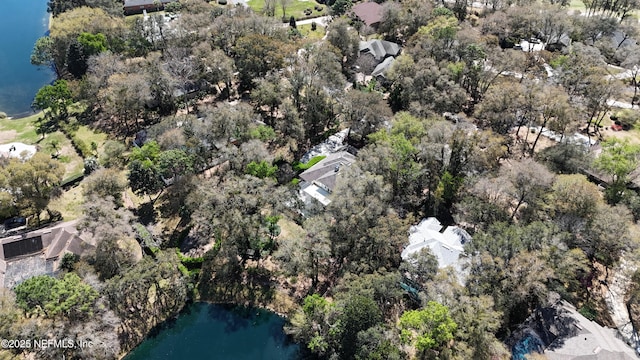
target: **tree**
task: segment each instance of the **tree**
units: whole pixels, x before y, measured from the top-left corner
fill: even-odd
[[[152,95],[149,80],[141,73],[136,72],[134,73],[116,73],[108,77],[106,81],[106,85],[100,89],[96,97],[107,119],[107,124],[111,127],[110,131],[119,136],[124,136],[140,129],[140,119],[144,117],[144,114]]]
[[[187,281],[179,270],[179,260],[174,251],[163,251],[156,254],[156,258],[146,257],[134,267],[108,281],[103,291],[109,302],[111,308],[121,320],[117,329],[126,335],[120,338],[123,347],[130,348],[141,342],[149,331],[166,320],[177,316],[181,311],[186,303],[188,296]],[[127,331],[129,329],[139,329],[135,332]]]
[[[158,192],[163,189],[164,185],[161,175],[157,170],[156,166],[150,161],[133,160],[129,163],[128,170],[129,170],[128,175],[129,185],[134,192],[138,194],[145,194],[149,196]]]
[[[252,89],[255,85],[252,80],[263,77],[270,71],[279,69],[283,66],[285,57],[288,55],[290,49],[282,42],[279,39],[265,35],[257,34],[252,34],[239,38],[234,49],[235,54],[234,58],[241,82],[242,87],[246,89]]]
[[[603,204],[598,207],[596,212],[584,231],[582,235],[582,244],[578,243],[585,252],[588,258],[593,261],[597,261],[604,266],[608,274],[608,270],[616,265],[625,251],[629,251],[637,248],[637,241],[630,236],[628,225],[633,219],[628,209],[622,205],[618,205],[613,207]]]
[[[608,201],[615,204],[620,201],[630,179],[630,175],[637,167],[639,163],[640,150],[640,146],[632,144],[627,139],[621,140],[616,138],[612,138],[602,142],[602,153],[593,161],[593,166],[607,175],[611,177],[611,182],[605,193]]]
[[[56,65],[53,52],[54,50],[54,43],[50,36],[46,36],[37,39],[31,54],[30,60],[33,65],[42,66],[53,68],[59,78],[61,75],[61,70]]]
[[[53,121],[66,118],[68,114],[68,107],[73,103],[71,92],[65,80],[56,80],[53,85],[46,85],[39,90],[36,95],[32,104],[32,108],[39,110],[45,110],[45,116]]]
[[[51,199],[59,194],[58,190],[58,186],[64,174],[64,167],[58,162],[45,153],[38,152],[25,163],[13,158],[3,170],[7,180],[7,188],[12,195],[18,208],[35,215],[38,223],[39,223],[41,211],[48,210],[48,204]]]
[[[349,90],[346,94],[342,103],[342,112],[350,129],[349,136],[362,141],[370,134],[380,129],[384,124],[390,120],[393,114],[387,103],[379,93],[375,92],[366,92],[355,90]]]
[[[172,149],[161,152],[158,156],[156,161],[155,161],[158,172],[164,180],[172,179],[175,181],[177,178],[191,174],[194,170],[194,161],[193,156],[180,149]]]
[[[576,227],[583,226],[595,213],[599,205],[602,201],[600,191],[596,185],[588,181],[584,175],[559,175],[556,179],[553,185],[553,194],[556,213],[556,221],[565,227],[568,231],[573,232]]]
[[[351,0],[335,0],[335,1],[331,7],[333,16],[339,16],[344,14],[351,8],[353,4],[352,4]]]
[[[248,174],[260,178],[274,177],[277,170],[277,166],[272,166],[266,161],[263,160],[259,162],[253,161],[248,164],[245,171]]]
[[[437,351],[448,346],[449,341],[453,340],[457,325],[451,318],[448,308],[434,301],[430,301],[423,309],[406,311],[401,315],[398,325],[401,335],[401,340],[415,347],[419,354],[428,354],[432,351]]]
[[[475,114],[482,122],[483,128],[489,128],[497,134],[506,134],[515,126],[521,125],[521,121],[522,113],[520,115],[524,93],[522,84],[509,82],[500,86],[493,87],[489,89],[476,109]]]
[[[16,294],[16,304],[27,313],[36,313],[43,312],[46,317],[55,318],[59,316],[63,316],[71,320],[76,320],[85,318],[91,316],[95,302],[98,297],[98,292],[89,285],[85,283],[74,273],[66,273],[62,279],[58,279],[45,275],[33,277],[17,285],[14,290]]]
[[[530,206],[534,206],[536,201],[540,199],[546,189],[550,187],[553,181],[553,174],[548,171],[544,166],[530,159],[524,159],[524,160],[512,163],[511,166],[504,166],[501,170],[502,175],[510,182],[511,186],[507,189],[507,193],[513,197],[516,203],[511,213],[511,219],[514,219],[521,205],[526,203]]]
[[[107,168],[118,168],[123,167],[126,161],[124,155],[126,149],[125,145],[120,142],[112,140],[107,140],[104,144],[103,149],[103,153],[100,158],[101,165]]]
[[[126,187],[126,182],[118,171],[111,169],[101,169],[88,176],[83,183],[83,195],[87,198],[94,196],[100,198],[108,198],[112,199],[117,207],[121,207],[123,205],[122,194]]]
[[[335,304],[329,302],[324,298],[317,294],[309,295],[304,298],[302,308],[295,313],[291,318],[291,326],[285,330],[292,335],[298,341],[307,344],[307,348],[313,353],[322,356],[326,357],[337,352],[339,346],[336,338],[338,334],[333,328],[337,317]]]
[[[355,296],[348,299],[345,303],[338,318],[340,326],[340,354],[342,359],[352,359],[357,349],[354,345],[357,341],[358,335],[361,331],[365,331],[370,328],[380,324],[382,321],[382,315],[378,306],[371,298],[363,296]]]
[[[326,276],[330,266],[331,251],[330,240],[328,237],[327,226],[322,217],[318,216],[306,220],[303,224],[303,230],[284,239],[279,239],[278,249],[274,254],[274,256],[289,275],[293,276],[300,275],[311,279],[311,288],[316,289],[320,282],[320,276]]]
[[[343,73],[345,73],[353,63],[357,57],[359,52],[359,38],[357,32],[349,26],[348,22],[344,19],[338,19],[331,23],[327,36],[327,39],[329,43],[339,50]],[[343,4],[338,6],[339,9],[351,2],[348,0],[340,0]]]
[[[282,10],[282,18],[285,19],[286,17],[286,10],[289,5],[290,5],[291,1],[292,0],[279,0],[279,3]],[[292,17],[294,20],[293,22],[294,26],[291,27],[295,28],[295,18]],[[290,20],[290,26],[291,24],[291,18]]]
[[[624,55],[624,59],[621,63],[621,66],[625,68],[630,72],[631,76],[629,80],[634,89],[633,96],[631,101],[632,107],[638,103],[638,91],[640,88],[640,81],[637,79],[640,75],[640,46],[632,45],[624,48],[620,50]]]

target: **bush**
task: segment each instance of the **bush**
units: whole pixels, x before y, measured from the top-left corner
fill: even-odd
[[[253,161],[246,166],[245,172],[250,175],[260,178],[275,177],[275,174],[278,168],[275,166],[270,165],[267,161],[263,160],[258,163]]]
[[[252,139],[258,139],[264,141],[268,141],[272,140],[276,138],[276,134],[274,130],[274,129],[269,126],[265,125],[261,125],[251,130],[249,134]]]
[[[634,128],[640,118],[640,112],[632,109],[624,109],[619,111],[613,116],[611,116],[611,120],[615,121],[615,123],[621,125],[624,130],[628,130]]]
[[[7,118],[7,114],[4,112],[0,112],[0,119],[4,119]]]
[[[311,31],[316,31],[317,27],[317,26],[316,22],[312,22],[311,25]]]
[[[169,12],[170,13],[175,13],[180,11],[182,7],[182,6],[178,1],[174,1],[165,5],[165,11]]]
[[[91,174],[99,168],[99,164],[96,158],[94,157],[89,157],[84,160],[84,174],[87,175]]]
[[[227,5],[227,0],[218,0],[218,4],[221,5]]]
[[[325,158],[327,157],[325,156],[321,155],[312,158],[306,163],[305,164],[297,162],[293,164],[293,169],[297,172],[302,172],[310,168]]]

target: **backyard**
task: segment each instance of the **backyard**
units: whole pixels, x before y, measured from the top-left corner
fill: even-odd
[[[0,144],[5,144],[13,142],[18,142],[30,145],[35,145],[39,151],[49,154],[63,165],[65,169],[63,181],[82,175],[84,170],[84,160],[76,151],[70,139],[59,129],[44,135],[37,133],[35,124],[43,114],[39,113],[28,117],[17,119],[0,119]],[[76,219],[80,214],[80,206],[82,202],[82,190],[80,186],[67,190],[59,197],[53,200],[50,204],[51,209],[60,211],[66,220]],[[97,147],[97,152],[101,153],[106,138],[106,134],[95,131],[85,125],[72,126],[75,138],[80,139],[88,145],[95,143]]]
[[[286,0],[287,5],[284,13],[281,5],[281,1],[274,2],[275,9],[274,13],[274,17],[278,18],[282,18],[288,21],[289,17],[293,15],[296,20],[307,18],[323,16],[328,14],[326,6],[319,4],[315,1],[311,0],[307,1],[299,0]],[[265,0],[248,0],[247,4],[251,9],[257,13],[264,13],[265,4]],[[306,9],[311,10],[311,14],[306,16],[305,12]],[[322,10],[318,12],[318,10],[321,6]]]

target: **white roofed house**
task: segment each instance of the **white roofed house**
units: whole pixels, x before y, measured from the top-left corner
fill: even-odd
[[[300,175],[300,196],[306,208],[310,210],[316,208],[319,204],[322,208],[331,202],[330,198],[336,184],[337,178],[344,167],[349,166],[356,160],[355,156],[345,150],[339,152],[330,154],[326,157],[302,173]]]
[[[410,256],[425,248],[429,248],[432,254],[437,258],[439,268],[453,267],[459,279],[463,284],[466,277],[463,267],[466,260],[464,245],[471,240],[471,236],[464,230],[456,226],[443,226],[434,216],[421,221],[418,225],[415,225],[410,228],[409,245],[402,251],[401,256],[404,261],[410,261]]]

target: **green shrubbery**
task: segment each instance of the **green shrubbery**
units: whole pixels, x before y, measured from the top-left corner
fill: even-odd
[[[293,164],[293,169],[297,172],[302,172],[308,169],[316,164],[325,158],[327,157],[323,155],[322,155],[311,158],[307,163],[303,163],[297,162]]]

